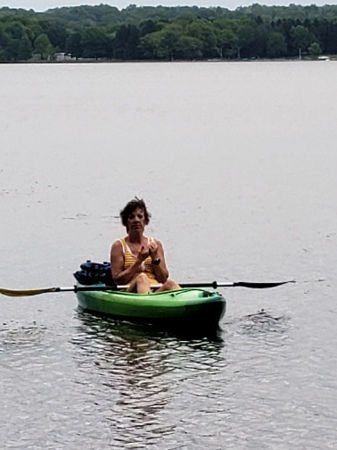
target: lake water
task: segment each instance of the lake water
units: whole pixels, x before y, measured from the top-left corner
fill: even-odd
[[[135,195],[145,198],[153,216],[147,232],[163,241],[171,276],[178,281],[278,281],[296,279],[298,283],[267,290],[235,288],[220,289],[228,301],[218,340],[184,338],[145,327],[96,318],[77,310],[76,296],[69,292],[23,298],[0,297],[0,349],[1,447],[5,449],[215,449],[337,449],[337,397],[336,306],[337,160],[337,64],[333,62],[241,62],[233,63],[151,63],[68,65],[0,65],[0,119],[1,141],[0,166],[1,240],[0,287],[31,288],[74,285],[73,273],[84,260],[108,260],[111,241],[125,234],[118,217],[120,209]]]

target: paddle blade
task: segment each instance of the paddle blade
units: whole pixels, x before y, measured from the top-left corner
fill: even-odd
[[[233,287],[240,287],[253,288],[260,289],[277,287],[278,286],[289,283],[294,283],[297,281],[293,280],[289,280],[291,281],[275,282],[267,282],[263,283],[259,282],[237,282],[233,283]]]
[[[31,296],[52,292],[57,292],[59,288],[49,288],[29,289],[22,289],[24,290],[14,289],[0,288],[0,294],[7,296],[16,297],[27,296]]]

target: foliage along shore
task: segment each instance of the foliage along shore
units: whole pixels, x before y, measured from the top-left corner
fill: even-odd
[[[304,58],[318,59],[322,55],[337,55],[337,5],[312,6],[265,6],[254,4],[248,7],[241,7],[233,11],[219,7],[209,8],[192,6],[174,7],[139,7],[131,5],[121,10],[108,5],[67,7],[52,9],[42,13],[23,9],[0,8],[0,62],[63,61],[71,62],[96,60],[105,61],[146,61],[199,60],[285,59]]]

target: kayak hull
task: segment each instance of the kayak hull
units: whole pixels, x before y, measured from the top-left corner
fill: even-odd
[[[192,329],[205,328],[209,329],[217,327],[221,318],[225,314],[226,306],[226,302],[223,296],[219,293],[195,288],[186,288],[165,292],[145,294],[146,295],[116,291],[90,291],[80,290],[76,292],[79,306],[82,310],[89,311],[95,314],[102,315],[133,322],[138,322],[158,324],[166,327]]]

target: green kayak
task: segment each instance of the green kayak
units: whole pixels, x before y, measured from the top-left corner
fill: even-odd
[[[129,293],[122,291],[91,290],[95,287],[90,285],[90,290],[86,290],[85,286],[79,284],[76,294],[78,299],[79,307],[84,310],[100,315],[108,316],[133,322],[141,322],[157,324],[172,327],[197,328],[216,328],[226,309],[226,302],[223,296],[217,292],[213,292],[202,289],[194,288],[188,288],[158,293],[144,294]]]

